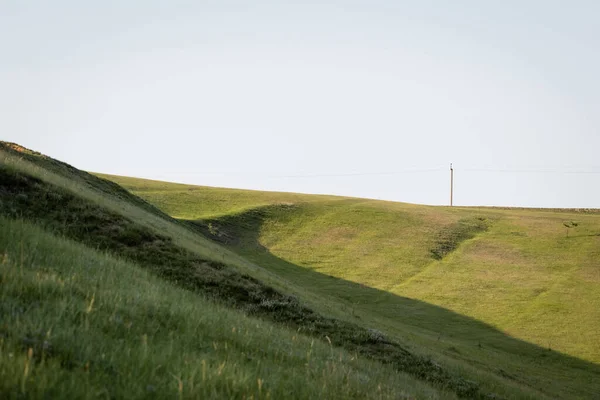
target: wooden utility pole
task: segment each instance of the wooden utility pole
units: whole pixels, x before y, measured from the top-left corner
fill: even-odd
[[[453,167],[451,162],[450,164],[450,205],[452,208],[453,204]]]

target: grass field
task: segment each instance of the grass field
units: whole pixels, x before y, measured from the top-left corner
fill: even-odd
[[[120,177],[108,177],[171,215],[193,222],[201,232],[250,260],[335,305],[359,323],[378,328],[417,350],[435,356],[458,369],[475,374],[489,372],[541,391],[552,397],[594,398],[600,389],[600,212],[593,210],[547,210],[431,207],[369,200],[197,187]],[[567,230],[563,223],[576,220],[578,226]]]
[[[476,398],[481,399],[538,398],[596,398],[600,390],[600,368],[598,364],[598,241],[599,216],[597,212],[444,208],[346,198],[208,188],[116,177],[100,178],[16,145],[0,142],[0,398],[96,397],[127,398]],[[578,226],[568,229],[562,223],[575,220]]]

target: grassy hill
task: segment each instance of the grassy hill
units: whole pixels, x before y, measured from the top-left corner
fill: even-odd
[[[214,189],[124,178],[92,175],[15,144],[0,142],[0,398],[168,398],[479,398],[594,398],[600,391],[600,371],[594,345],[597,316],[597,213],[438,208],[335,197]],[[525,295],[542,285],[549,288],[531,303]],[[519,262],[503,248],[491,251],[489,245],[513,245]],[[525,327],[510,333],[508,316],[523,317],[512,326]],[[578,221],[567,237],[563,221]],[[557,341],[548,349],[547,337]],[[572,327],[586,320],[586,327]]]
[[[196,294],[170,285],[133,264],[50,234],[28,223],[1,218],[0,239],[4,259],[0,267],[2,284],[0,295],[2,322],[0,326],[0,394],[2,398],[278,398],[387,398],[409,397],[455,398],[452,394],[433,388],[391,368],[307,337],[216,304]]]
[[[193,224],[197,230],[245,258],[304,289],[308,298],[322,299],[323,309],[361,325],[374,327],[419,353],[432,356],[449,367],[484,381],[499,378],[538,391],[552,397],[594,398],[600,390],[600,213],[596,210],[566,210],[435,207],[348,198],[234,190],[183,185],[121,177],[106,176],[171,215]],[[563,223],[576,221],[578,226],[567,230]]]
[[[363,327],[315,312],[293,294],[295,289],[263,269],[222,248],[117,185],[13,144],[0,142],[0,398],[247,398],[430,398],[455,398],[460,394],[482,397],[485,393],[475,384],[394,342]]]

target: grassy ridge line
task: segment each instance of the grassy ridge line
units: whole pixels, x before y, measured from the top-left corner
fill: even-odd
[[[452,399],[452,394],[439,391],[385,366],[271,324],[214,304],[190,292],[168,284],[134,265],[68,240],[58,238],[33,225],[0,217],[0,344],[0,397],[5,399],[22,398],[105,398],[149,399],[174,398],[299,398],[360,398],[386,399],[413,398]]]
[[[168,237],[159,235],[138,225],[124,217],[101,208],[96,205],[37,179],[5,167],[0,170],[2,186],[1,207],[3,214],[35,221],[58,233],[98,248],[107,250],[148,267],[160,276],[190,290],[202,292],[224,303],[273,321],[285,324],[308,334],[321,338],[327,337],[333,344],[394,366],[419,378],[452,390],[462,396],[473,398],[483,397],[475,383],[449,374],[433,361],[413,354],[385,337],[379,332],[345,322],[324,317],[301,305],[295,298],[281,294],[248,276],[242,275],[222,264],[205,260],[173,244]]]
[[[132,218],[139,224],[154,231],[160,232],[169,237],[179,246],[197,254],[201,257],[210,260],[224,263],[237,269],[243,273],[248,273],[266,283],[273,285],[290,293],[295,293],[303,291],[292,283],[274,275],[267,271],[251,263],[234,253],[189,230],[186,226],[160,212],[161,215],[136,206],[128,202],[121,201],[110,194],[96,189],[96,183],[93,179],[102,180],[91,175],[88,175],[93,178],[84,184],[70,173],[71,168],[60,168],[61,174],[46,169],[44,165],[49,157],[41,155],[28,160],[11,152],[0,149],[0,163],[20,171],[75,194],[93,203],[98,204],[114,213]],[[36,153],[26,149],[24,151]]]
[[[296,210],[297,206],[290,204],[269,204],[245,209],[241,211],[236,210],[224,215],[192,220],[180,220],[214,241],[228,245],[234,245],[238,243],[242,236],[247,236],[261,229],[262,224],[268,223],[269,219]],[[493,222],[489,218],[481,216],[466,216],[455,222],[445,226],[437,233],[435,239],[431,240],[429,252],[433,259],[440,260],[458,248],[462,242],[475,237],[478,233],[485,232]],[[352,205],[361,204],[352,201]]]
[[[143,209],[155,215],[172,222],[172,218],[159,209],[138,196],[133,195],[122,187],[111,180],[100,178],[96,176],[80,170],[68,164],[44,155],[40,153],[23,147],[15,143],[0,141],[0,150],[12,156],[26,161],[35,165],[41,169],[68,178],[73,182],[86,186],[105,195],[113,197]]]
[[[224,216],[228,214],[245,212],[251,209],[276,203],[285,205],[325,201],[339,201],[356,200],[347,197],[323,195],[311,195],[283,192],[266,192],[262,191],[207,187],[158,181],[97,173],[92,173],[97,176],[115,182],[140,196],[142,192],[144,198],[153,198],[152,203],[172,217],[179,219],[185,219],[214,218]]]

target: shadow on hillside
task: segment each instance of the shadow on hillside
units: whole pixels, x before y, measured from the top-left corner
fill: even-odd
[[[323,274],[312,269],[291,263],[274,255],[259,242],[259,233],[262,225],[269,215],[269,206],[215,219],[185,221],[205,236],[228,247],[249,260],[325,299],[329,298],[340,303],[343,311],[347,311],[349,319],[368,325],[370,317],[389,321],[389,325],[398,324],[397,329],[391,328],[390,332],[401,336],[405,333],[427,337],[435,348],[442,348],[445,355],[484,369],[522,385],[529,386],[554,398],[557,390],[566,390],[565,394],[596,396],[600,391],[600,365],[580,359],[512,337],[485,323],[441,307],[417,300],[404,297],[347,280]],[[524,365],[531,367],[526,369],[527,377],[515,369]],[[511,361],[504,364],[502,358],[508,356]],[[473,356],[473,351],[481,353],[481,357]],[[483,364],[475,359],[487,360]],[[540,371],[532,376],[531,371]]]

